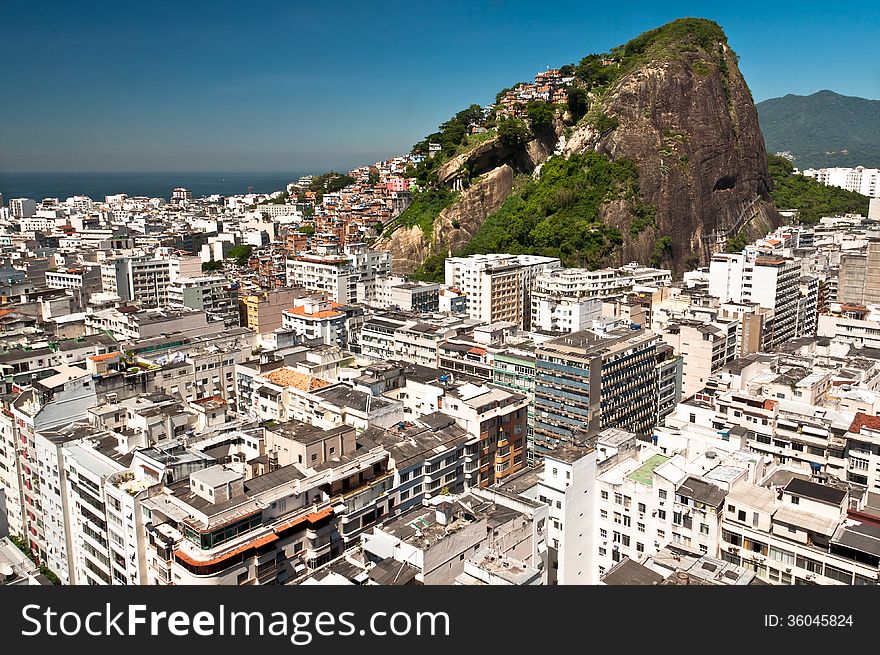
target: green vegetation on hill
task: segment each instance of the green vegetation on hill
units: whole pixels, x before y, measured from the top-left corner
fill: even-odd
[[[606,226],[601,219],[600,212],[603,204],[614,199],[627,199],[633,216],[630,233],[634,235],[656,225],[654,207],[639,200],[637,190],[637,170],[630,160],[613,161],[595,152],[573,155],[569,158],[554,157],[545,162],[538,180],[527,179],[518,191],[510,195],[501,207],[487,218],[465,248],[454,254],[464,256],[472,254],[496,252],[560,257],[564,265],[593,268],[600,267],[623,241],[623,236],[617,228]],[[442,282],[445,251],[430,256],[412,276],[416,279]],[[672,240],[662,240],[656,256],[658,263],[665,256]]]
[[[317,194],[334,193],[352,184],[356,181],[354,177],[334,171],[330,171],[321,175],[314,177],[309,185],[309,189]]]
[[[253,251],[253,245],[238,245],[230,249],[227,255],[226,259],[234,259],[238,266],[246,266]]]
[[[800,222],[807,224],[816,223],[824,216],[848,213],[859,213],[867,216],[869,198],[860,194],[836,187],[825,186],[816,181],[793,172],[793,164],[785,158],[774,155],[768,155],[768,166],[774,185],[771,195],[777,210],[797,209]]]
[[[442,210],[451,205],[459,194],[444,188],[429,188],[423,191],[417,191],[412,194],[412,203],[393,221],[392,226],[412,227],[418,225],[429,240],[431,238],[434,222]]]
[[[581,88],[599,94],[636,68],[650,61],[679,57],[684,52],[691,52],[701,49],[715,59],[721,69],[726,69],[718,44],[727,44],[727,39],[721,27],[713,21],[697,18],[682,18],[643,33],[625,44],[613,48],[607,53],[587,55],[571,69]],[[700,68],[702,76],[709,73],[704,63]]]
[[[463,255],[492,252],[527,253],[560,257],[567,266],[599,266],[624,240],[618,229],[602,224],[600,214],[601,205],[610,200],[624,197],[634,201],[637,187],[637,170],[629,160],[612,161],[594,152],[573,155],[569,158],[554,157],[544,163],[539,179],[527,182],[520,192],[508,198],[499,210],[489,216],[462,252]]]
[[[826,90],[808,96],[788,95],[763,101],[756,105],[763,134],[768,152],[789,151],[795,158],[794,164],[801,169],[813,167],[852,167],[861,165],[869,168],[880,167],[880,101],[842,95]]]
[[[413,146],[413,152],[427,155],[429,143],[438,143],[442,148],[441,153],[449,154],[453,152],[464,143],[470,131],[471,123],[481,124],[483,120],[482,108],[477,104],[472,104],[467,108],[457,113],[447,121],[441,124],[438,131],[429,135],[423,140]]]

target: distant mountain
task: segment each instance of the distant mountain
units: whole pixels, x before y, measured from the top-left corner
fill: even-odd
[[[756,105],[767,151],[771,153],[787,151],[794,155],[794,165],[801,169],[812,167],[861,166],[880,168],[880,101],[841,95],[825,89],[808,96],[788,95],[763,101]]]

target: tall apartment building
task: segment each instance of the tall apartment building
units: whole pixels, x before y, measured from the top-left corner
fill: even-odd
[[[531,291],[536,277],[542,270],[558,268],[561,264],[559,258],[526,255],[486,254],[467,257],[450,257],[445,260],[445,284],[466,293],[469,317],[491,323],[502,321],[511,322],[527,330],[531,327]]]
[[[168,306],[168,290],[172,276],[172,262],[167,259],[155,259],[144,256],[118,258],[102,264],[101,269],[103,292],[119,296],[122,300],[136,303],[143,308],[158,308]]]
[[[526,462],[526,451],[528,398],[523,394],[513,392],[494,385],[476,385],[467,383],[447,390],[440,411],[450,416],[473,437],[479,440],[479,449],[467,463],[474,461],[479,462],[479,468],[466,475],[469,485],[486,487],[511,475],[522,469]]]
[[[548,566],[548,584],[594,584],[598,581],[593,553],[597,530],[595,525],[597,453],[593,447],[583,447],[567,444],[546,455],[540,477],[533,494],[549,507],[547,526]]]
[[[657,346],[660,338],[641,329],[625,327],[612,330],[603,335],[590,332],[578,332],[548,341],[536,348],[535,403],[534,435],[536,454],[544,454],[560,443],[580,440],[587,435],[609,427],[616,427],[646,434],[656,422],[658,409],[658,369]]]
[[[287,282],[289,286],[299,286],[309,291],[325,293],[329,300],[343,304],[353,303],[357,301],[357,282],[363,282],[379,276],[387,276],[391,269],[391,254],[372,250],[362,244],[348,244],[341,254],[337,248],[329,248],[322,251],[301,254],[287,260],[286,265]]]
[[[495,354],[493,359],[492,382],[497,385],[525,394],[529,400],[528,411],[528,426],[526,459],[529,466],[534,465],[534,401],[536,361],[534,351],[511,347]]]
[[[799,293],[799,282],[801,275],[801,267],[798,261],[776,256],[733,254],[719,253],[712,256],[709,273],[709,293],[723,302],[757,303],[762,307],[773,311],[772,325],[765,340],[766,347],[773,348],[787,340],[795,337],[797,333]]]
[[[8,206],[12,217],[18,219],[33,217],[36,213],[36,203],[33,199],[23,198],[15,198],[9,200]]]
[[[281,328],[283,324],[283,311],[293,306],[294,300],[301,297],[307,293],[303,289],[287,288],[268,290],[239,296],[240,324],[259,334],[269,333]]]
[[[860,166],[851,168],[841,167],[802,170],[802,175],[814,179],[823,185],[839,187],[871,197],[877,197],[880,193],[880,169],[873,169]]]
[[[239,317],[237,284],[231,282],[223,276],[200,276],[196,277],[178,277],[168,286],[167,293],[168,305],[172,307],[186,307],[204,311],[210,321],[222,322],[225,327],[231,328],[239,325]]]
[[[838,302],[864,307],[868,304],[880,304],[880,238],[874,237],[868,239],[864,252],[847,252],[841,254],[837,298]]]
[[[24,536],[32,551],[41,563],[45,564],[66,584],[73,582],[70,578],[72,555],[68,542],[67,526],[70,520],[66,510],[67,485],[63,470],[63,446],[72,437],[54,432],[58,427],[86,417],[88,409],[97,403],[91,374],[86,369],[72,366],[58,366],[53,375],[32,383],[32,388],[21,393],[11,404],[10,409],[16,424],[19,447]]]
[[[740,322],[735,319],[720,319],[710,322],[703,322],[685,319],[669,323],[662,330],[661,337],[668,344],[683,358],[681,396],[687,398],[702,390],[705,386],[711,374],[719,370],[723,365],[732,361],[739,356],[739,340]]]

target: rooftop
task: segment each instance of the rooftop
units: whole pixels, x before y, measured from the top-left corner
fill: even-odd
[[[273,371],[263,376],[268,380],[274,384],[281,386],[296,388],[300,390],[309,392],[318,390],[329,386],[331,384],[324,380],[305,373],[302,373],[288,367],[284,367]]]
[[[792,478],[785,487],[785,492],[818,501],[827,504],[840,505],[848,494],[845,491],[828,486],[797,478]]]
[[[671,458],[658,454],[651,457],[640,467],[629,474],[627,478],[644,485],[651,486],[654,470]]]

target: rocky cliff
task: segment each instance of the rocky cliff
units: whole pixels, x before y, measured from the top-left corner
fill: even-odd
[[[450,207],[442,210],[434,222],[432,232],[428,234],[419,226],[397,228],[391,235],[378,241],[375,247],[379,250],[390,252],[392,256],[394,274],[408,274],[421,266],[426,259],[435,253],[457,252],[465,246],[482,225],[487,216],[498,209],[512,191],[514,172],[510,165],[502,164],[479,177]]]
[[[781,221],[770,199],[771,184],[764,143],[752,97],[722,30],[709,20],[683,19],[653,30],[606,54],[588,56],[577,66],[567,67],[576,73],[571,87],[585,96],[583,116],[572,117],[573,108],[556,105],[554,122],[538,131],[532,121],[523,121],[530,132],[518,141],[496,137],[451,158],[437,169],[432,184],[465,190],[454,204],[443,211],[429,233],[419,228],[398,229],[378,242],[378,248],[393,252],[395,272],[410,273],[431,255],[466,250],[468,242],[513,191],[514,173],[529,173],[537,179],[547,158],[554,155],[567,157],[592,151],[614,162],[632,161],[638,181],[627,185],[595,182],[592,196],[601,195],[597,211],[585,211],[582,222],[562,200],[590,198],[581,181],[566,187],[566,180],[558,180],[547,195],[557,200],[541,203],[540,223],[510,238],[478,239],[478,243],[562,256],[566,263],[584,260],[577,250],[586,240],[564,242],[546,238],[555,215],[565,216],[557,231],[587,233],[599,222],[620,232],[613,253],[602,255],[605,265],[635,261],[672,267],[676,273],[707,262],[712,253],[724,247],[727,240],[742,232],[748,237],[760,236]],[[499,233],[499,218],[492,217],[492,233]]]
[[[680,271],[685,261],[705,263],[713,251],[723,246],[726,239],[743,230],[748,237],[761,236],[780,221],[770,198],[771,183],[763,140],[751,94],[738,68],[736,54],[724,43],[719,42],[714,52],[699,48],[677,51],[675,58],[650,61],[628,73],[599,102],[602,112],[618,122],[618,126],[601,135],[589,124],[578,126],[564,146],[564,155],[592,149],[613,159],[626,158],[635,162],[639,172],[639,189],[642,199],[656,208],[657,227],[625,241],[617,261],[649,261],[656,239],[667,234],[673,241],[665,260]],[[608,204],[602,216],[606,224],[618,226],[625,235],[632,219],[620,202]]]

